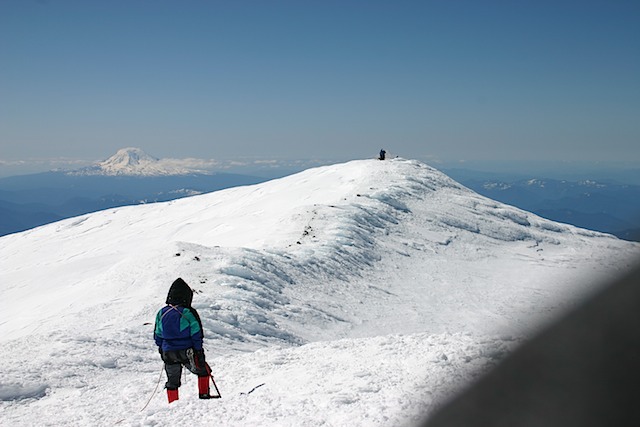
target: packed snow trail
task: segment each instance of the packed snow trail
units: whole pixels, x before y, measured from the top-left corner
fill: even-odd
[[[188,420],[192,425],[397,425],[415,420],[480,371],[490,366],[530,331],[594,291],[599,280],[625,269],[640,246],[605,235],[550,221],[477,195],[434,169],[416,161],[394,159],[389,161],[363,160],[318,168],[266,183],[157,204],[110,209],[0,238],[0,336],[7,359],[0,369],[1,421],[18,425],[110,425],[125,417],[124,425],[170,425]],[[179,276],[195,288],[194,305],[202,317],[207,355],[224,398],[214,402],[198,402],[194,383],[185,378],[179,403],[168,406],[161,390],[143,412],[139,412],[155,386],[161,364],[151,337],[153,317],[165,300],[168,287]],[[251,395],[240,395],[263,382]]]
[[[180,389],[180,400],[168,405],[162,386],[154,392],[162,365],[150,349],[145,354],[120,343],[78,343],[75,352],[63,358],[55,353],[38,355],[24,364],[24,371],[3,379],[3,393],[13,393],[16,400],[2,402],[2,425],[37,425],[60,426],[95,425],[174,425],[185,422],[197,426],[315,426],[323,424],[334,426],[357,425],[412,425],[421,419],[425,411],[435,407],[437,402],[482,370],[492,366],[518,342],[507,337],[482,339],[464,334],[413,334],[318,342],[291,348],[264,348],[255,352],[212,358],[210,362],[224,398],[207,401],[198,400],[196,378],[187,374]],[[35,396],[26,396],[37,382],[48,389]],[[264,384],[249,395],[245,394],[259,384]],[[141,411],[151,396],[151,403]],[[109,350],[117,344],[118,350]]]

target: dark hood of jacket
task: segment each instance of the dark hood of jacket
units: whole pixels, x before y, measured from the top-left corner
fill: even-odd
[[[193,291],[183,279],[177,278],[172,284],[169,290],[167,298],[166,303],[172,305],[180,305],[186,307],[191,307],[193,296]]]

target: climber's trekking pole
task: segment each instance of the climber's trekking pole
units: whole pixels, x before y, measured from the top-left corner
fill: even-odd
[[[207,370],[217,394],[217,396],[211,396],[211,398],[221,398],[221,395],[213,377],[211,369],[208,363],[205,362]]]

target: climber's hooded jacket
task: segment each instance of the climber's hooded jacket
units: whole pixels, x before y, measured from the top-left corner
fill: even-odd
[[[192,348],[195,350],[202,350],[203,342],[203,332],[201,320],[196,310],[190,306],[193,298],[193,291],[183,279],[179,278],[171,285],[166,302],[167,306],[163,307],[157,314],[156,318],[154,336],[155,341],[158,346],[163,352],[181,350]]]

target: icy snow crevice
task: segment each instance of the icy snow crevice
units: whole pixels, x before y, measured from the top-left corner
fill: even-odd
[[[47,384],[27,383],[0,383],[0,401],[16,401],[26,399],[36,399],[44,397],[49,386]]]

